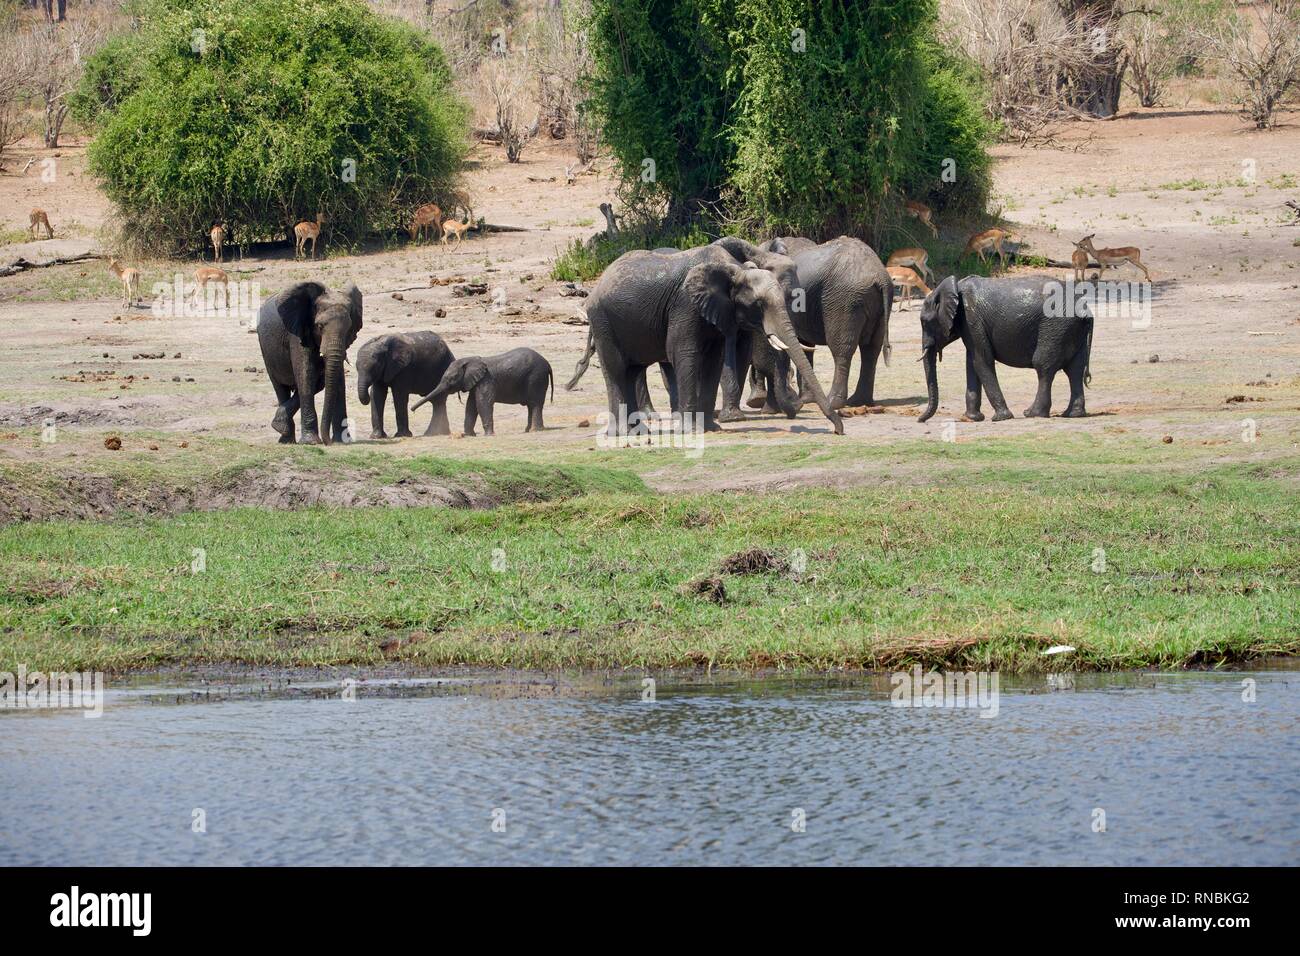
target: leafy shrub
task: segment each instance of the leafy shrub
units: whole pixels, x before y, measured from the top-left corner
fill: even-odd
[[[575,240],[557,259],[552,269],[552,278],[561,281],[589,281],[597,279],[607,266],[620,256],[631,250],[664,247],[687,249],[711,242],[717,236],[709,235],[699,224],[683,226],[670,226],[656,229],[646,226],[621,231],[614,236],[599,235],[587,241]]]
[[[212,222],[228,221],[242,240],[285,236],[294,223],[324,213],[327,239],[354,240],[373,228],[388,228],[405,221],[411,208],[425,201],[450,202],[466,147],[467,109],[452,92],[450,72],[441,51],[409,25],[377,15],[361,0],[157,0],[144,8],[139,31],[116,40],[91,58],[74,102],[78,118],[98,129],[89,152],[91,166],[121,214],[124,240],[142,251],[175,254],[202,246]]]

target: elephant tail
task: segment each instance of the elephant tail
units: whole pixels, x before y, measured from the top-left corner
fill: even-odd
[[[890,320],[892,316],[892,307],[893,289],[892,282],[886,282],[883,288],[883,320],[885,324],[884,339],[882,353],[885,365],[889,366],[892,353],[892,346],[890,342],[889,332]]]
[[[548,362],[548,377],[550,385],[551,403],[554,404],[554,377],[553,370]]]
[[[590,327],[585,352],[576,365],[574,375],[564,387],[567,392],[574,389],[579,380],[588,369],[591,358],[595,351],[594,334],[594,329]]]

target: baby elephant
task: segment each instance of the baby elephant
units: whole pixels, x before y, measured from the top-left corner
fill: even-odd
[[[356,364],[358,399],[364,405],[371,404],[372,439],[388,438],[384,430],[384,410],[387,393],[392,392],[397,426],[396,437],[412,437],[408,417],[408,396],[426,394],[435,388],[455,358],[442,338],[431,330],[378,336],[368,341],[359,351]],[[433,413],[425,435],[450,435],[445,396],[432,402]]]
[[[553,374],[550,364],[537,352],[528,348],[519,348],[497,356],[461,358],[451,363],[439,384],[412,408],[417,408],[425,402],[444,401],[449,393],[470,392],[465,404],[465,436],[473,436],[476,418],[481,417],[485,435],[494,435],[493,412],[495,403],[525,405],[528,409],[528,424],[526,431],[543,430],[543,408],[549,383],[553,402]]]

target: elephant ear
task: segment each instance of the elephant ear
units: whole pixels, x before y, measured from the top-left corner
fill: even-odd
[[[485,363],[481,359],[475,358],[465,360],[463,386],[465,391],[470,391],[486,379],[491,379],[491,374]]]
[[[317,282],[300,282],[281,293],[277,310],[282,321],[289,333],[299,338],[305,347],[312,348],[315,344],[315,334],[314,323],[317,300],[328,291],[325,286]]]
[[[363,326],[363,299],[361,291],[353,282],[349,281],[343,286],[342,293],[349,303],[349,307],[352,318],[352,325],[347,338],[345,347],[350,347],[357,337]]]
[[[788,248],[781,238],[777,237],[769,241],[764,248],[767,251],[782,255],[789,255]]]
[[[937,337],[936,346],[940,349],[953,339],[957,311],[960,300],[955,276],[950,276],[938,285],[927,299],[924,307],[928,313],[931,308],[931,298],[933,301],[934,328]]]
[[[743,270],[737,265],[718,263],[702,263],[691,268],[685,277],[684,288],[696,311],[722,334],[729,336],[735,334],[739,326],[735,316],[735,308],[732,298],[732,287],[743,275]]]

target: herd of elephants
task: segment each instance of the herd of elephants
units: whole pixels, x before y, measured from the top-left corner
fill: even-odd
[[[819,244],[805,238],[777,238],[758,246],[733,236],[687,250],[664,248],[626,252],[606,269],[587,300],[588,344],[568,388],[574,387],[595,353],[605,378],[612,435],[634,430],[654,411],[646,384],[647,368],[658,363],[674,414],[691,427],[718,431],[720,421],[742,420],[741,391],[747,376],[753,389],[745,404],[794,417],[805,402],[815,403],[840,435],[843,431],[839,408],[874,404],[876,362],[890,357],[889,320],[894,296],[890,276],[873,250],[859,239],[843,237]],[[1037,371],[1038,391],[1025,416],[1048,416],[1055,373],[1064,369],[1071,389],[1065,416],[1085,415],[1084,388],[1088,375],[1094,317],[1085,307],[1065,316],[1049,306],[1052,276],[946,278],[925,298],[920,317],[928,403],[918,420],[928,421],[939,405],[936,365],[945,347],[961,338],[967,357],[966,417],[981,421],[981,394],[987,393],[996,422],[1012,417],[998,383],[994,362]],[[385,438],[384,407],[392,391],[398,437],[410,436],[408,412],[428,401],[433,413],[425,435],[450,434],[445,401],[453,393],[466,393],[464,434],[473,436],[478,420],[491,436],[495,403],[526,406],[529,431],[541,429],[548,386],[554,392],[552,366],[533,349],[519,348],[497,356],[455,358],[439,334],[425,331],[378,336],[361,346],[356,361],[358,399],[372,410],[372,438]],[[362,293],[352,282],[337,291],[309,280],[279,292],[261,306],[257,329],[263,357],[279,405],[272,422],[283,443],[345,440],[346,403],[343,364],[362,327]],[[828,393],[813,370],[813,349],[827,347],[835,367]],[[854,352],[862,358],[856,388],[847,392]],[[323,421],[317,418],[315,395],[323,390]],[[721,386],[722,410],[715,408]]]

